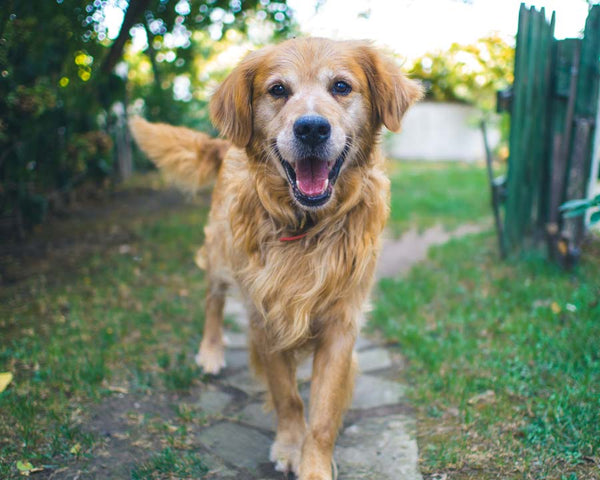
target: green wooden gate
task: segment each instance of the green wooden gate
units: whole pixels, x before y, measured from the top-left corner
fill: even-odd
[[[594,140],[599,107],[600,71],[600,6],[591,7],[582,39],[555,40],[554,35],[555,15],[548,21],[544,9],[538,10],[521,5],[515,57],[515,79],[507,109],[511,115],[509,146],[510,150],[506,184],[503,247],[509,251],[547,240],[551,256],[569,264],[577,258],[585,227],[583,218],[563,219],[558,207],[566,201],[585,197],[588,193],[594,153]]]

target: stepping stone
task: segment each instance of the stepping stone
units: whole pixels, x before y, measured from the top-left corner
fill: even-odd
[[[396,382],[390,381],[367,375],[361,375],[356,378],[354,396],[351,409],[364,409],[396,404],[400,403],[404,400],[404,396],[406,388],[405,386]]]
[[[208,390],[202,392],[196,404],[202,411],[209,415],[220,415],[230,402],[232,398],[232,395],[216,390]]]
[[[253,403],[246,406],[238,415],[238,419],[242,422],[249,425],[274,432],[275,430],[275,416],[273,411],[265,412],[263,408],[263,403]]]
[[[244,468],[255,474],[258,474],[259,464],[268,462],[269,450],[272,439],[254,429],[236,424],[223,422],[202,430],[198,436],[198,440],[208,448],[215,454],[236,467]]]
[[[238,479],[240,475],[238,471],[235,471],[226,466],[224,463],[215,456],[211,455],[211,456],[201,454],[197,454],[201,457],[203,463],[208,467],[209,471],[207,474],[207,478],[216,479]]]
[[[247,349],[247,337],[245,333],[234,332],[230,331],[226,331],[224,334],[225,340],[225,345],[227,349]]]
[[[297,380],[300,382],[305,382],[310,380],[312,376],[312,354],[303,362],[298,366],[297,373]]]
[[[241,390],[250,396],[265,392],[266,390],[266,386],[252,376],[249,371],[246,369],[236,374],[231,376],[226,375],[224,379],[223,378],[224,383]]]
[[[338,440],[335,452],[335,456],[339,469],[339,478],[346,480],[423,480],[418,470],[418,453],[415,435],[415,422],[411,417],[399,414],[376,418],[368,418],[360,420],[355,424],[348,427],[342,432]]]
[[[364,351],[358,353],[358,360],[359,370],[362,372],[366,372],[388,368],[392,366],[392,359],[389,351],[384,348],[376,348]]]
[[[238,298],[231,296],[227,296],[224,309],[224,315],[232,318],[241,326],[248,326],[248,321],[246,308],[243,302]]]
[[[369,339],[362,336],[359,336],[359,337],[356,342],[355,346],[355,350],[358,351],[364,350],[368,348],[371,348],[378,345],[378,344]]]
[[[393,366],[392,358],[389,352],[383,348],[372,349],[376,344],[363,342],[362,345],[368,345],[371,349],[360,351],[358,341],[357,343],[357,354],[359,369],[360,372],[368,372],[368,371],[384,369]],[[310,381],[312,374],[312,356],[311,356],[300,364],[297,370],[297,377],[298,381],[303,382]]]
[[[227,348],[225,353],[226,365],[227,369],[236,369],[248,366],[248,354],[246,350],[238,349],[231,349]]]

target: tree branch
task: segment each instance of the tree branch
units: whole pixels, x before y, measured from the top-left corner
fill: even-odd
[[[101,68],[102,73],[107,74],[111,72],[122,56],[124,46],[129,37],[129,30],[137,23],[142,22],[142,15],[149,5],[151,0],[130,0],[119,34],[113,43],[108,54],[103,61]]]

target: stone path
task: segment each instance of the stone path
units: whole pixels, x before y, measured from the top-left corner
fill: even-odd
[[[357,378],[352,406],[347,413],[336,445],[335,456],[339,470],[339,480],[422,480],[418,467],[418,453],[415,435],[416,423],[405,394],[406,387],[398,381],[403,365],[399,349],[375,339],[361,337],[356,347],[361,372]],[[209,415],[207,425],[201,430],[198,439],[205,447],[211,470],[211,479],[261,480],[289,478],[275,471],[268,459],[270,446],[274,438],[274,414],[263,412],[264,387],[253,379],[248,369],[245,331],[247,326],[244,307],[239,300],[231,297],[227,300],[225,313],[235,326],[235,332],[227,332],[228,346],[226,353],[227,367],[222,375],[212,381],[199,398],[199,406]],[[481,231],[481,226],[471,225],[450,233],[437,226],[422,233],[411,231],[398,240],[386,240],[377,274],[379,278],[399,275],[406,272],[416,263],[426,258],[429,246],[444,243],[453,237]],[[307,405],[311,367],[308,362],[298,369],[301,396]]]
[[[402,367],[402,360],[397,348],[363,337],[357,343],[357,351],[361,372],[356,380],[354,399],[351,408],[347,414],[336,445],[335,456],[339,471],[339,480],[421,480],[417,465],[417,446],[415,438],[415,421],[405,397],[405,386],[396,380]],[[212,471],[210,478],[227,479],[284,479],[289,477],[275,471],[268,459],[270,446],[274,438],[274,414],[263,412],[264,387],[252,377],[247,365],[246,334],[246,321],[243,306],[235,297],[227,299],[225,314],[236,326],[236,332],[227,332],[228,347],[226,353],[227,367],[222,375],[212,380],[207,389],[200,394],[199,407],[209,415],[208,425],[201,430],[197,439],[207,449],[203,459],[207,460]],[[311,365],[309,361],[297,369],[301,395],[308,405]]]

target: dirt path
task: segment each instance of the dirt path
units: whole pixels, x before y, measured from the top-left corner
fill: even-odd
[[[426,259],[430,247],[443,244],[454,238],[458,238],[470,234],[478,233],[484,230],[487,226],[480,224],[465,224],[452,231],[447,231],[440,224],[421,232],[414,228],[407,232],[398,239],[386,238],[384,241],[380,259],[377,270],[377,274],[378,278],[397,277],[406,273],[417,263]]]

